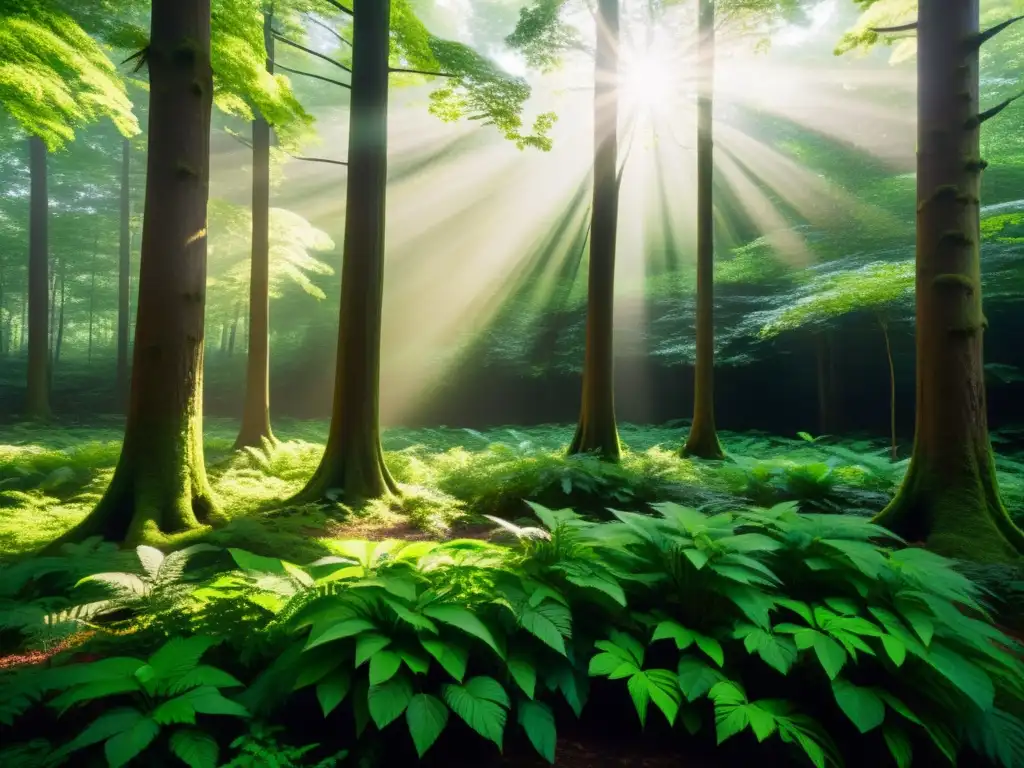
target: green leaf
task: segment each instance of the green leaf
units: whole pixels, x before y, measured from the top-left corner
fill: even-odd
[[[841,678],[833,681],[832,686],[834,695],[839,706],[861,733],[867,733],[882,724],[885,714],[885,707],[882,699],[870,688],[855,685]]]
[[[721,645],[718,640],[698,633],[694,633],[694,638],[699,649],[716,663],[721,668],[724,664],[724,653]]]
[[[380,685],[371,685],[367,695],[367,699],[370,715],[379,729],[383,729],[403,713],[406,709],[413,696],[413,687],[407,676],[402,673],[393,677],[387,682]]]
[[[900,727],[887,724],[883,728],[883,734],[886,743],[895,761],[897,768],[909,768],[912,762],[913,750],[911,742],[905,731]]]
[[[87,747],[105,740],[115,735],[129,730],[140,720],[144,718],[143,714],[135,708],[124,707],[116,709],[102,715],[94,721],[61,750],[66,754]]]
[[[351,675],[348,669],[338,666],[319,682],[316,689],[316,694],[325,718],[344,700],[351,687]]]
[[[753,731],[758,742],[762,742],[776,731],[777,727],[777,721],[775,715],[771,712],[759,706],[759,702],[746,704],[745,710],[751,730]]]
[[[298,660],[298,674],[292,690],[299,690],[310,685],[317,683],[327,674],[341,665],[344,656],[338,653],[336,648],[321,647],[309,652],[302,653]]]
[[[372,685],[377,685],[385,682],[395,675],[398,671],[402,662],[402,657],[397,653],[392,651],[384,650],[378,652],[371,658],[369,668],[369,680]]]
[[[643,665],[645,648],[637,639],[630,635],[616,630],[611,630],[608,641],[598,641],[595,646],[611,653],[618,655],[626,661],[632,661],[639,667]]]
[[[562,655],[566,655],[563,633],[568,627],[568,610],[561,606],[550,602],[541,605],[536,608],[525,606],[520,613],[518,619],[522,627],[550,647]],[[551,609],[558,609],[559,612],[564,612],[564,617],[561,613],[556,617],[566,619],[566,626],[561,627],[552,620],[552,613]]]
[[[511,676],[516,683],[530,699],[534,699],[537,677],[536,668],[531,660],[514,652],[510,656],[507,662],[507,666]]]
[[[193,688],[203,686],[218,688],[242,687],[244,684],[228,673],[215,667],[204,665],[200,665],[186,673],[165,688],[168,693],[175,694]]]
[[[367,632],[358,636],[356,641],[355,654],[355,667],[359,667],[380,651],[390,645],[392,641],[390,638],[375,632]]]
[[[619,583],[609,576],[597,573],[585,574],[565,572],[565,577],[567,581],[582,588],[587,588],[602,592],[608,596],[621,606],[625,607],[626,603],[625,593]]]
[[[835,680],[848,658],[846,652],[841,645],[825,635],[816,632],[814,639],[814,649],[820,664],[830,679]]]
[[[284,562],[277,558],[267,557],[251,553],[242,549],[230,548],[228,550],[237,565],[241,570],[259,573],[268,573],[282,576],[287,574]]]
[[[187,700],[196,713],[203,714],[248,717],[249,713],[245,707],[238,703],[225,697],[215,688],[205,686],[190,690],[176,698]]]
[[[500,684],[488,677],[473,677],[462,686],[447,684],[442,687],[442,694],[449,707],[474,730],[482,736],[493,742],[500,748],[509,705],[508,698]]]
[[[124,693],[140,692],[140,683],[133,677],[126,678],[98,680],[81,685],[66,691],[52,700],[49,705],[57,709],[62,713],[75,704]]]
[[[437,625],[430,619],[412,610],[398,601],[384,596],[383,602],[389,606],[401,620],[417,629],[429,631],[434,634],[438,633]]]
[[[156,739],[160,731],[160,726],[152,718],[142,717],[134,722],[129,728],[116,734],[105,742],[105,753],[109,768],[120,768],[139,755]]]
[[[648,681],[651,699],[654,703],[664,714],[670,725],[674,724],[681,703],[682,695],[675,675],[668,670],[660,669],[650,669],[643,672]]]
[[[169,641],[154,653],[149,660],[149,664],[153,669],[156,677],[165,680],[175,680],[196,667],[203,654],[217,642],[214,638],[199,635],[188,637],[176,637]]]
[[[549,706],[541,702],[526,700],[520,700],[517,709],[517,718],[537,752],[550,763],[554,765],[556,744],[556,728],[553,714]]]
[[[984,713],[992,709],[994,700],[994,687],[990,678],[983,670],[960,655],[943,646],[937,644],[929,649],[928,660],[945,678],[976,703]]]
[[[904,663],[906,657],[907,651],[906,645],[900,640],[893,635],[887,634],[881,637],[882,644],[886,652],[896,666],[899,667]]]
[[[678,670],[679,687],[688,701],[692,702],[710,691],[713,686],[726,679],[723,673],[709,666],[701,660],[694,657],[687,656],[680,659]]]
[[[695,642],[695,634],[676,622],[670,620],[661,622],[656,628],[652,637],[652,643],[663,639],[671,639],[675,641],[678,650],[684,650]]]
[[[447,725],[449,714],[448,709],[442,701],[428,694],[416,694],[409,702],[406,712],[406,720],[415,746],[420,759],[428,751]]]
[[[627,687],[640,721],[642,727],[645,726],[649,703],[651,699],[650,683],[644,675],[643,672],[638,670],[630,676],[627,682]]]
[[[421,644],[427,652],[431,654],[454,679],[461,682],[465,676],[468,660],[468,651],[465,647],[449,642],[421,636],[419,638]]]
[[[429,671],[430,665],[430,660],[426,655],[417,650],[406,649],[402,649],[397,652],[402,660],[411,671],[416,674],[425,674]]]
[[[423,609],[423,613],[431,618],[459,629],[466,633],[483,641],[495,651],[501,658],[505,659],[505,654],[499,646],[490,630],[477,616],[467,609],[460,606],[450,605],[428,605]]]
[[[152,713],[152,717],[159,725],[179,724],[183,723],[194,724],[196,711],[188,694],[169,699],[161,703]]]
[[[215,739],[204,731],[186,728],[176,730],[170,737],[169,744],[171,751],[175,755],[191,768],[216,768],[218,764],[218,745]]]
[[[309,650],[329,642],[350,637],[375,630],[375,626],[365,619],[351,618],[330,625],[318,632],[311,633],[303,650]]]
[[[141,565],[148,576],[152,579],[156,579],[164,559],[163,553],[159,550],[150,546],[145,545],[141,545],[136,548],[136,553]]]
[[[931,617],[922,611],[913,609],[902,611],[904,617],[921,640],[926,647],[929,646],[934,635],[934,623]]]
[[[613,679],[620,679],[633,674],[640,669],[633,661],[625,661],[619,656],[606,652],[598,654],[591,658],[588,668],[588,675],[593,676],[607,676]]]

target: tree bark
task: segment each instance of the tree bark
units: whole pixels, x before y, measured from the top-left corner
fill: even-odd
[[[57,316],[56,329],[56,336],[54,346],[54,355],[53,364],[51,370],[51,378],[55,372],[60,359],[64,332],[66,295],[66,260],[62,259],[59,261],[60,285],[60,296],[59,311]]]
[[[697,170],[697,295],[696,318],[696,356],[694,376],[694,416],[689,435],[682,450],[682,456],[716,460],[725,458],[716,431],[714,405],[714,294],[713,123],[715,52],[715,0],[698,0],[698,21]]]
[[[618,461],[621,453],[614,408],[614,358],[613,335],[614,284],[618,207],[617,160],[619,33],[619,0],[599,0],[598,7],[594,89],[594,182],[588,282],[588,299],[581,409],[577,429],[569,449],[569,454],[593,453],[608,461]]]
[[[94,243],[94,247],[90,265],[90,276],[91,274],[90,287],[89,306],[87,363],[91,365],[93,347],[94,325],[95,297],[96,275],[96,261],[98,250],[98,235]]]
[[[327,497],[352,501],[382,497],[399,491],[384,463],[380,439],[379,408],[380,350],[383,296],[387,163],[389,26],[390,0],[356,0],[354,7],[352,86],[351,91],[349,157],[338,348],[332,417],[325,452],[317,471],[295,499],[310,502]]]
[[[120,226],[118,284],[117,351],[116,385],[118,401],[122,407],[126,406],[130,382],[129,357],[130,298],[131,210],[130,181],[131,141],[125,137],[122,144],[122,157],[120,203]]]
[[[1000,500],[988,434],[983,359],[983,332],[986,322],[982,312],[980,268],[980,174],[979,111],[978,0],[950,4],[941,0],[920,0],[918,28],[918,124],[916,298],[917,338],[916,428],[912,459],[898,495],[875,520],[909,540],[925,541],[932,550],[951,556],[991,562],[1017,560],[1024,551],[1024,532],[1014,526]]]
[[[252,233],[246,387],[241,426],[233,448],[238,449],[248,446],[259,447],[266,441],[274,442],[269,413],[269,275],[270,157],[271,127],[262,115],[257,114],[252,126],[253,164],[252,209]],[[266,70],[273,74],[274,39],[272,32],[272,12],[264,12],[264,36],[267,53]]]
[[[48,289],[48,205],[47,178],[47,150],[41,138],[32,135],[29,139],[30,163],[30,201],[28,291],[28,348],[26,414],[29,418],[47,418],[50,414],[49,398]]]
[[[148,67],[150,77],[149,146],[137,317],[129,405],[122,453],[109,488],[95,509],[62,540],[78,540],[95,534],[127,543],[197,527],[215,508],[205,470],[202,437],[203,338],[207,247],[206,233],[209,186],[209,146],[213,80],[210,59],[210,0],[153,0]]]

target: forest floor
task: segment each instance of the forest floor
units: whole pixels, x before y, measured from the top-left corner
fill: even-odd
[[[623,425],[620,430],[625,451],[621,465],[608,465],[587,457],[565,457],[564,449],[573,434],[571,425],[496,428],[485,432],[459,428],[386,429],[383,438],[387,464],[404,491],[402,497],[354,509],[338,504],[289,506],[285,502],[317,468],[328,426],[324,421],[280,421],[275,430],[280,442],[270,450],[231,451],[237,424],[228,420],[207,420],[205,448],[210,479],[220,507],[215,526],[157,543],[174,545],[204,540],[305,563],[325,554],[322,538],[402,539],[484,537],[496,527],[484,515],[514,520],[532,517],[524,499],[607,517],[607,508],[642,509],[652,502],[673,501],[693,505],[768,505],[796,499],[804,511],[872,515],[885,505],[905,473],[907,461],[890,462],[884,442],[865,439],[815,439],[805,435],[788,438],[756,433],[722,433],[727,462],[694,462],[677,457],[685,432],[682,425],[647,426]],[[120,451],[121,424],[112,420],[87,424],[0,426],[0,558],[31,553],[78,522],[99,499],[113,472]],[[995,434],[1000,487],[1008,508],[1019,521],[1024,513],[1024,454],[1018,434]]]

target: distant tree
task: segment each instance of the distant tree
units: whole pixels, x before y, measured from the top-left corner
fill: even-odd
[[[784,331],[807,326],[821,326],[844,315],[857,312],[871,312],[875,317],[883,335],[889,374],[890,404],[890,453],[894,462],[898,456],[896,429],[896,388],[895,371],[889,332],[892,310],[898,304],[906,301],[913,296],[913,265],[909,262],[874,262],[858,268],[834,271],[812,280],[803,287],[804,296],[782,308],[761,329],[760,338],[770,338]]]
[[[1000,499],[988,433],[982,341],[987,322],[982,311],[980,249],[980,176],[987,163],[980,156],[980,126],[1010,104],[1013,97],[982,112],[979,103],[979,52],[984,42],[1022,18],[1012,17],[982,33],[978,0],[963,0],[955,5],[941,0],[919,0],[916,9],[888,0],[861,0],[871,21],[865,34],[869,43],[884,34],[904,34],[915,31],[918,79],[916,310],[917,360],[917,397],[915,443],[907,474],[895,499],[877,518],[877,522],[912,540],[924,540],[936,551],[972,559],[998,561],[1019,558],[1024,552],[1024,533],[1012,523]]]

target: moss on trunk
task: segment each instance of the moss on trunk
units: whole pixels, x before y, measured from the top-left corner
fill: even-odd
[[[252,215],[252,243],[250,273],[249,319],[249,337],[245,391],[241,426],[234,448],[259,447],[266,442],[274,443],[269,414],[269,324],[270,220],[270,157],[271,127],[263,116],[258,115],[252,124],[253,152]],[[264,35],[268,58],[266,64],[267,71],[273,73],[273,54],[272,13],[264,12]]]
[[[979,59],[976,45],[979,20],[978,0],[951,4],[938,0],[920,0],[918,30],[918,198],[916,275],[917,361],[917,398],[915,440],[910,465],[899,494],[875,520],[910,540],[922,540],[937,552],[967,559],[996,562],[1018,559],[1024,550],[1024,534],[1012,524],[1000,500],[988,434],[983,364],[983,319],[980,276],[979,157]]]
[[[713,108],[715,57],[715,0],[699,0],[698,96],[697,179],[697,296],[696,319],[696,356],[694,378],[694,415],[691,429],[682,451],[682,456],[721,460],[724,456],[716,431],[714,407],[714,244],[713,171],[714,161]]]
[[[135,543],[143,539],[197,527],[215,508],[205,470],[202,437],[203,340],[207,249],[206,220],[209,185],[209,146],[213,83],[210,61],[210,0],[153,0],[148,68],[150,76],[149,146],[136,330],[129,405],[122,452],[112,480],[99,504],[80,524],[52,546],[98,534],[113,540]]]
[[[325,498],[355,502],[399,492],[384,463],[380,440],[379,409],[380,349],[382,322],[387,166],[388,68],[390,13],[390,0],[357,0],[354,6],[352,86],[351,91],[349,157],[337,364],[331,424],[324,456],[309,483],[292,499],[295,503],[318,501]]]
[[[618,209],[617,152],[619,33],[619,0],[599,0],[597,19],[597,39],[594,88],[594,181],[588,281],[588,297],[581,411],[576,432],[569,449],[569,454],[594,453],[609,461],[618,461],[621,453],[615,418],[613,333],[614,283]]]

